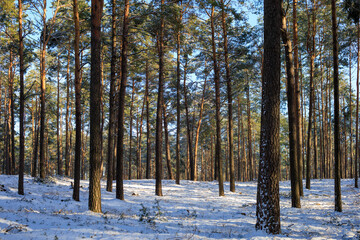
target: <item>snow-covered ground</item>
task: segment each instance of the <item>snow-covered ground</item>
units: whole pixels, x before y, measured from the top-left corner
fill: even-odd
[[[25,177],[25,196],[17,195],[17,176],[0,175],[0,239],[138,239],[360,239],[360,190],[353,187],[353,180],[342,180],[343,213],[334,212],[333,180],[312,180],[312,190],[304,190],[304,196],[301,201],[302,209],[291,208],[290,189],[290,182],[281,182],[280,194],[281,198],[281,223],[282,231],[281,235],[273,236],[254,229],[256,218],[256,182],[236,183],[236,193],[228,192],[229,184],[225,183],[226,197],[218,197],[218,182],[203,182],[181,181],[181,185],[176,185],[174,181],[168,180],[163,181],[163,197],[155,197],[155,180],[136,180],[124,182],[125,192],[125,201],[115,200],[115,192],[110,193],[105,191],[105,181],[102,182],[102,214],[90,212],[88,208],[88,181],[81,181],[81,202],[72,201],[71,179],[65,178],[54,178],[44,183],[36,181],[29,177]]]

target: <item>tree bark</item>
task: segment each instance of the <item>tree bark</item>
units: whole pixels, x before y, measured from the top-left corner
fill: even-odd
[[[286,66],[287,80],[287,89],[288,111],[289,133],[290,165],[291,189],[292,207],[299,208],[301,207],[300,200],[299,182],[298,172],[299,174],[298,162],[298,158],[297,129],[296,120],[297,116],[296,95],[296,89],[294,76],[295,72],[294,70],[292,50],[292,45],[289,37],[287,31],[286,18],[285,11],[286,10],[282,9],[282,19],[281,34],[283,43],[285,47]]]
[[[114,176],[113,177],[114,154],[115,146],[114,148],[115,128],[115,96],[116,74],[116,65],[117,61],[116,50],[117,43],[116,38],[116,8],[117,10],[116,0],[112,0],[111,5],[112,3],[112,12],[111,31],[112,35],[111,40],[111,65],[110,82],[109,105],[109,118],[108,137],[108,141],[107,164],[107,185],[106,190],[112,193],[112,184]]]
[[[80,40],[80,28],[79,19],[78,0],[73,0],[73,14],[75,29],[74,39],[75,59],[75,114],[76,128],[75,151],[74,176],[74,184],[73,199],[76,201],[80,201],[80,186],[81,164],[81,155],[82,143],[81,136],[82,132],[81,121],[81,83],[80,70],[81,72],[80,63],[80,52],[79,48]]]
[[[129,0],[125,0],[124,10],[123,29],[122,41],[121,62],[121,83],[119,95],[118,121],[118,134],[117,157],[117,166],[116,189],[116,199],[124,200],[123,178],[124,178],[123,174],[124,154],[124,111],[126,90],[127,78],[127,55],[128,45],[129,23],[129,9],[130,5]]]
[[[339,52],[338,39],[337,29],[338,27],[337,23],[336,4],[336,0],[331,0],[332,22],[333,47],[333,53],[334,83],[334,127],[334,152],[335,162],[334,175],[335,207],[335,211],[342,212],[341,191],[341,168],[340,145],[340,129],[339,108],[340,110],[339,101],[339,69],[338,71],[339,65],[339,60],[338,56]]]
[[[231,192],[235,192],[235,177],[234,160],[233,151],[234,153],[233,138],[233,127],[232,110],[233,106],[232,91],[232,85],[230,69],[228,55],[228,48],[227,31],[225,11],[225,5],[223,0],[221,0],[222,16],[222,27],[223,31],[224,49],[225,65],[226,75],[227,89],[228,111],[228,139],[229,137],[228,144],[229,153],[228,155],[230,170],[230,190]]]
[[[19,47],[20,69],[20,115],[19,124],[20,122],[19,129],[20,135],[19,158],[19,173],[18,190],[18,194],[23,195],[24,195],[24,161],[25,157],[24,155],[25,149],[24,120],[25,116],[24,105],[25,100],[24,95],[24,71],[25,73],[24,64],[24,60],[23,47],[24,49],[22,30],[22,0],[18,0],[18,4],[19,12],[18,10],[19,22]]]
[[[89,210],[95,212],[101,212],[101,188],[100,184],[101,174],[101,141],[102,135],[100,130],[101,118],[100,112],[101,98],[101,22],[103,7],[103,0],[92,0],[91,3],[91,63],[90,96],[90,169],[89,192]]]
[[[187,138],[188,142],[189,153],[190,171],[190,178],[193,182],[194,181],[196,180],[195,168],[195,164],[193,155],[192,138],[192,133],[190,123],[189,108],[187,98],[187,88],[186,84],[187,72],[188,59],[186,55],[185,57],[184,76],[184,86],[183,84],[184,92],[184,103],[186,115]]]
[[[280,233],[280,216],[279,193],[279,178],[280,156],[279,133],[280,129],[280,57],[281,1],[277,0],[264,0],[264,61],[262,81],[262,100],[261,121],[260,154],[256,214],[257,216],[256,229],[265,231],[272,234],[276,234]]]
[[[150,179],[151,177],[151,150],[150,127],[150,112],[149,92],[149,64],[147,59],[146,62],[146,81],[145,96],[144,96],[146,100],[146,113],[147,131],[147,135],[146,133],[147,139],[147,148],[146,167],[146,179]]]
[[[297,110],[296,123],[296,134],[297,150],[298,148],[297,154],[298,166],[299,170],[298,179],[300,196],[303,196],[303,185],[302,181],[303,177],[302,173],[303,165],[303,156],[302,152],[303,146],[302,121],[301,106],[301,96],[299,82],[299,63],[298,46],[298,42],[297,7],[297,0],[293,0],[293,32],[294,54],[294,75],[295,83],[296,105]]]
[[[215,156],[215,161],[217,165],[216,172],[217,170],[217,176],[219,184],[219,196],[224,196],[223,172],[222,170],[221,147],[221,127],[220,104],[220,75],[217,60],[217,56],[215,38],[215,30],[214,21],[215,15],[214,10],[214,5],[212,5],[210,18],[211,22],[211,35],[212,33],[211,40],[212,48],[213,68],[214,72],[215,94],[215,98],[216,114],[215,119],[216,117],[216,133]]]
[[[156,129],[155,152],[155,167],[156,171],[155,173],[156,183],[155,194],[158,196],[162,196],[162,137],[162,114],[163,100],[164,78],[164,31],[165,25],[164,14],[165,0],[161,0],[161,7],[160,5],[161,11],[159,36],[158,44],[159,66],[159,73],[158,96],[157,104],[156,125]]]

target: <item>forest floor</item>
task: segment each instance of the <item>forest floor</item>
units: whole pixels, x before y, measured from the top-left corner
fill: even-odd
[[[219,198],[217,182],[205,182],[181,181],[181,185],[176,185],[173,180],[163,180],[163,197],[155,197],[155,180],[140,180],[124,181],[125,195],[125,201],[115,200],[115,192],[105,192],[105,181],[102,181],[102,214],[90,212],[88,208],[88,181],[81,181],[81,189],[80,202],[72,201],[71,179],[62,177],[50,178],[44,183],[25,176],[25,196],[17,195],[17,176],[0,175],[0,239],[160,239],[360,239],[360,190],[353,187],[353,180],[342,180],[343,213],[334,212],[333,180],[311,180],[311,190],[304,189],[304,196],[301,201],[302,209],[291,208],[290,187],[290,181],[280,182],[281,214],[281,222],[282,234],[275,236],[269,235],[261,231],[255,231],[254,227],[256,219],[256,182],[236,182],[236,193],[228,192],[229,184],[225,182],[226,196]]]

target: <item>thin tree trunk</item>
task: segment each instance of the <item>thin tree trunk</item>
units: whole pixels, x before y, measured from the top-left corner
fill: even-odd
[[[333,46],[333,51],[334,85],[334,113],[335,111],[334,118],[334,147],[335,147],[334,151],[335,159],[334,178],[335,184],[334,183],[335,199],[335,211],[342,212],[341,191],[341,168],[340,145],[340,130],[339,107],[340,109],[339,102],[339,71],[338,73],[339,64],[338,51],[339,53],[337,26],[336,4],[336,0],[331,0],[332,18],[332,24]]]
[[[248,176],[248,180],[252,181],[254,178],[253,172],[254,173],[253,169],[254,169],[253,165],[252,146],[252,133],[251,118],[250,99],[250,83],[248,75],[247,78],[247,102],[247,132],[248,154]]]
[[[228,55],[228,50],[227,29],[226,22],[225,9],[224,0],[221,0],[222,16],[222,25],[223,33],[224,47],[224,51],[226,75],[227,89],[228,111],[228,147],[229,151],[228,157],[229,161],[228,161],[230,168],[230,190],[231,192],[235,192],[235,177],[234,160],[233,151],[234,153],[233,138],[233,129],[232,108],[233,104],[232,93],[232,85],[230,69]]]
[[[189,108],[187,98],[187,88],[186,84],[188,60],[187,56],[185,57],[184,76],[184,86],[183,84],[184,92],[184,103],[186,115],[187,136],[189,152],[190,170],[190,178],[193,182],[194,181],[196,180],[195,168],[196,163],[194,161],[192,143],[192,133],[190,123]]]
[[[141,117],[139,126],[137,126],[137,157],[136,155],[137,161],[137,179],[141,179],[142,177],[142,166],[141,147],[143,127],[143,121],[144,111],[146,100],[145,96],[144,99],[141,111]]]
[[[129,0],[125,0],[124,10],[123,27],[122,43],[121,60],[121,83],[119,97],[118,120],[118,134],[117,157],[117,167],[116,190],[116,198],[121,199],[119,200],[124,200],[123,178],[124,178],[123,168],[124,160],[124,111],[126,90],[127,78],[127,57],[128,45],[129,23],[129,9],[130,5]]]
[[[197,163],[198,150],[198,146],[200,133],[202,118],[204,107],[205,94],[207,81],[207,76],[206,76],[204,81],[203,90],[200,106],[199,119],[197,125],[195,139],[195,149],[194,158],[194,162]],[[195,176],[196,174],[197,176],[196,166],[195,164]],[[205,65],[206,67],[206,63],[205,61]],[[196,180],[196,176],[195,177]]]
[[[358,21],[357,30],[357,78],[356,83],[357,89],[356,108],[356,136],[355,155],[354,168],[355,188],[358,188],[358,167],[359,147],[359,121],[359,83],[360,59],[360,24]]]
[[[135,91],[135,81],[133,77],[132,86],[132,93],[130,107],[130,128],[129,145],[129,165],[128,179],[131,180],[132,178],[132,173],[131,175],[132,167],[132,138],[133,118],[132,120],[133,112],[133,107]]]
[[[147,132],[147,148],[146,167],[146,179],[150,179],[151,177],[151,148],[150,129],[150,110],[149,103],[150,105],[149,98],[149,64],[147,59],[146,61],[146,83],[145,96],[144,96],[146,100],[146,112]]]
[[[216,120],[216,136],[215,157],[215,161],[217,164],[217,170],[216,168],[219,184],[219,196],[224,196],[224,192],[223,175],[222,170],[221,147],[221,127],[220,104],[220,75],[218,67],[217,58],[217,56],[215,38],[214,13],[214,4],[211,9],[211,13],[210,17],[211,21],[211,25],[212,39],[211,37],[213,63],[214,73],[215,90]]]
[[[158,45],[159,65],[159,74],[158,97],[157,103],[156,126],[156,130],[155,153],[155,162],[156,174],[155,172],[156,183],[155,194],[158,196],[162,196],[162,137],[162,109],[163,105],[164,77],[164,30],[165,26],[164,13],[165,1],[161,0],[161,10],[160,25]]]
[[[296,135],[297,139],[296,140],[298,152],[297,150],[298,169],[299,167],[298,174],[298,179],[300,196],[303,196],[303,186],[302,182],[303,174],[302,176],[303,162],[303,156],[302,152],[303,146],[302,141],[303,143],[302,124],[301,105],[301,101],[300,97],[301,97],[299,85],[299,65],[298,42],[298,36],[297,13],[297,0],[293,0],[293,27],[294,59],[294,74],[295,83],[296,105],[297,110],[296,123]]]
[[[163,107],[163,119],[164,123],[165,141],[166,159],[167,167],[168,177],[169,179],[173,179],[172,174],[171,160],[170,147],[169,136],[168,129],[167,116],[166,109],[166,105],[164,102]]]
[[[79,48],[80,40],[80,28],[79,19],[78,0],[73,0],[73,14],[75,29],[74,47],[75,51],[75,107],[76,129],[75,152],[74,175],[74,184],[73,199],[76,201],[80,201],[80,195],[81,161],[81,155],[82,143],[81,136],[82,132],[81,121],[81,83],[80,70],[81,72],[80,65],[80,52]]]
[[[300,202],[299,179],[298,175],[299,171],[298,164],[298,158],[297,129],[296,121],[297,115],[297,110],[296,101],[297,103],[296,94],[296,90],[294,74],[294,70],[292,50],[292,45],[289,37],[287,31],[285,10],[282,8],[282,23],[281,32],[283,44],[285,45],[286,66],[287,80],[287,88],[288,110],[289,133],[290,163],[291,189],[292,203],[292,207],[301,208]]]
[[[353,178],[353,152],[352,145],[353,147],[352,140],[353,142],[352,135],[353,134],[352,127],[352,104],[352,73],[351,75],[352,67],[352,63],[351,59],[352,55],[351,48],[351,43],[350,41],[349,48],[349,89],[349,113],[350,111],[349,122],[350,133],[349,140],[350,156],[350,160],[349,177],[352,178]]]
[[[22,30],[22,0],[18,0],[19,16],[19,47],[20,69],[20,107],[19,124],[20,122],[19,129],[20,137],[19,156],[19,173],[18,190],[18,194],[23,195],[24,195],[24,167],[25,153],[24,155],[25,149],[25,140],[24,129],[25,111],[24,107],[25,103],[24,92],[24,75],[25,71],[24,66],[24,60],[23,47],[24,49]],[[1,87],[0,90],[1,92]]]
[[[314,96],[314,71],[315,66],[314,62],[315,58],[315,37],[316,33],[315,10],[316,6],[315,5],[315,0],[314,0],[313,5],[312,22],[311,43],[308,43],[308,50],[310,57],[310,98],[309,105],[308,126],[307,146],[306,163],[306,188],[310,190],[311,168],[311,151],[312,147],[311,140],[312,122],[313,118]],[[309,23],[309,32],[310,30],[310,21]]]
[[[66,80],[67,84],[66,89],[67,96],[66,97],[66,103],[65,128],[65,139],[65,176],[70,176],[70,135],[69,131],[70,127],[70,119],[69,121],[70,109],[70,54],[71,50],[70,45],[70,39],[69,41],[68,53],[67,60],[67,67]]]
[[[177,33],[177,37],[176,41],[177,41],[176,45],[177,49],[177,66],[176,73],[177,81],[176,79],[177,89],[177,94],[176,99],[177,103],[176,107],[177,115],[177,120],[176,127],[177,125],[176,136],[176,184],[180,184],[180,132],[181,128],[180,115],[181,110],[180,107],[180,97],[181,99],[180,92],[181,79],[180,64],[181,44],[181,29],[179,26]],[[178,22],[180,26],[182,23],[183,12],[181,11],[180,10],[180,14]],[[179,0],[179,4],[182,10],[182,0]]]
[[[116,48],[117,44],[116,37],[116,25],[117,27],[116,20],[116,0],[112,0],[111,5],[112,3],[112,16],[111,27],[112,35],[111,42],[112,40],[111,51],[111,65],[110,82],[109,105],[109,118],[108,137],[108,141],[107,164],[107,185],[106,190],[112,193],[112,184],[114,176],[113,177],[114,153],[114,143],[115,133],[114,135],[115,127],[115,96],[116,74],[116,62],[117,58],[116,53]]]

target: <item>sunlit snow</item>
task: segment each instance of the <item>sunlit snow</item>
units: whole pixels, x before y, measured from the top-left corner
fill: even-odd
[[[163,197],[155,197],[155,180],[140,180],[124,181],[125,195],[125,201],[115,200],[115,192],[110,193],[105,191],[105,181],[102,182],[102,214],[92,212],[88,210],[88,181],[81,181],[81,190],[80,203],[72,200],[71,178],[53,178],[45,183],[38,182],[29,177],[25,177],[25,196],[17,195],[17,176],[0,175],[0,239],[360,239],[360,190],[353,187],[353,180],[342,180],[343,213],[334,212],[333,180],[312,180],[312,190],[303,189],[305,196],[301,199],[302,209],[291,208],[290,187],[290,181],[280,182],[281,214],[281,223],[282,233],[276,237],[255,230],[256,214],[256,182],[236,183],[236,193],[228,192],[229,184],[225,182],[225,197],[218,197],[218,182],[205,182],[181,181],[181,185],[176,185],[173,180],[163,180]]]

